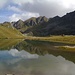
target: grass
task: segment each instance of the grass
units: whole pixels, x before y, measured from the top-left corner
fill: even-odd
[[[1,39],[6,38],[24,38],[24,37],[19,31],[12,27],[1,26],[0,24],[0,37]]]
[[[13,27],[11,26],[6,26],[8,25],[4,26],[0,25],[0,39],[18,39],[25,39],[23,38],[30,40],[44,41],[53,42],[54,44],[55,45],[50,47],[50,49],[54,48],[55,50],[54,46],[59,45],[58,46],[58,48],[56,49],[67,51],[75,51],[75,48],[68,47],[64,47],[64,43],[66,45],[72,46],[73,45],[74,47],[75,43],[75,36],[55,36],[45,37],[41,37],[27,36],[23,36],[23,34]],[[18,41],[15,40],[9,43],[10,40],[8,41],[4,41],[6,40],[2,41],[2,42],[1,44],[1,40],[0,41],[0,47],[2,47],[3,48],[2,46],[6,46],[4,48],[8,46],[5,44],[8,43],[9,47],[12,43],[13,45]],[[4,43],[3,44],[3,42],[4,42]],[[36,43],[37,43],[37,42],[36,41]],[[38,44],[38,46],[39,46],[39,45]],[[40,44],[40,46],[41,46],[41,45]],[[42,47],[43,47],[43,46],[42,45]],[[49,46],[48,45],[48,47],[49,47]],[[47,47],[46,46],[46,48],[47,48]]]
[[[33,40],[48,41],[53,42],[63,43],[73,45],[75,45],[75,36],[57,36],[45,37],[33,37],[29,36],[31,37],[26,37],[26,39]]]
[[[31,40],[44,41],[53,42],[53,46],[55,47],[54,50],[56,47],[56,50],[67,51],[73,51],[74,53],[75,49],[74,47],[73,48],[69,46],[71,46],[75,46],[75,36],[51,36],[49,37],[26,37],[26,39]],[[68,46],[70,47],[65,47]],[[50,43],[50,45],[51,45],[51,44]],[[49,47],[49,46],[48,45],[48,47]]]

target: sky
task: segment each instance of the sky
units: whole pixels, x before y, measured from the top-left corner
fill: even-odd
[[[66,14],[67,13],[71,12],[75,10],[75,0],[0,0],[0,23],[7,21],[11,22],[14,21],[18,21],[20,19],[25,20],[31,18],[29,17],[34,17],[45,16],[49,18],[53,17],[59,15],[57,16],[62,16]]]

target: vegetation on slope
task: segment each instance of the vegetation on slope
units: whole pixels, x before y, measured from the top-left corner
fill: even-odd
[[[65,35],[63,36],[56,36],[44,37],[33,37],[29,36],[31,37],[26,37],[26,39],[31,40],[36,40],[45,41],[56,42],[68,44],[73,45],[75,45],[75,36],[69,36]]]
[[[20,33],[22,32],[20,32],[13,27],[9,25],[2,25],[4,24],[0,25],[0,38],[23,38],[24,36]]]
[[[39,41],[43,41],[43,43],[47,42],[51,43],[50,44],[48,47],[50,47],[51,50],[55,50],[64,51],[68,51],[75,52],[75,36],[53,36],[49,37],[28,37],[25,39],[33,41],[38,41],[34,44],[35,46],[38,42]],[[41,45],[42,45],[42,44],[41,43]],[[44,46],[43,45],[43,47],[44,47]],[[43,50],[44,50],[44,49],[43,48]],[[47,48],[47,47],[46,47],[46,48]]]

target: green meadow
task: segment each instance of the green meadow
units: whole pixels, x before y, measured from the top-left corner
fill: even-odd
[[[8,26],[10,27],[0,25],[0,39],[4,39],[17,38],[24,38],[24,37],[21,32],[20,32],[16,29],[14,27]]]
[[[27,36],[26,39],[33,40],[39,40],[46,41],[57,42],[69,44],[74,45],[75,43],[75,36],[69,36],[65,35],[67,36],[56,36],[44,37],[32,37],[34,36],[30,37],[32,36]]]

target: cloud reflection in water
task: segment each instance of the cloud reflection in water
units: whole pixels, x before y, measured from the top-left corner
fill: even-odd
[[[11,49],[10,51],[0,51],[0,71],[0,75],[4,75],[6,73],[14,73],[16,75],[75,75],[75,64],[73,62],[69,61],[64,58],[60,56],[56,57],[52,55],[39,56],[36,54],[31,54],[23,50],[21,51],[19,51],[15,49]],[[1,59],[1,57],[2,57],[4,58]],[[7,56],[9,57],[6,57]],[[5,60],[6,59],[8,60]]]

